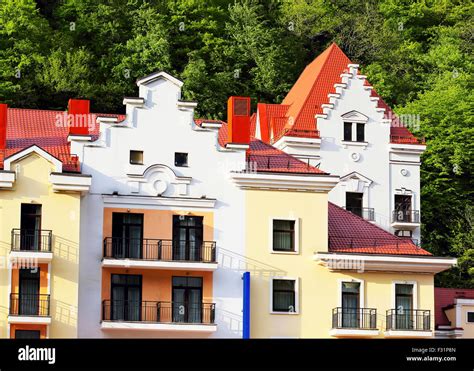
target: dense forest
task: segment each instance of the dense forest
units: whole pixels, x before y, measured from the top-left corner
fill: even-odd
[[[473,83],[473,2],[468,0],[259,0],[169,0],[0,0],[0,101],[22,108],[64,109],[70,96],[91,99],[94,112],[123,112],[122,97],[137,95],[135,80],[157,70],[164,70],[183,80],[185,98],[198,101],[198,115],[209,118],[224,118],[227,97],[234,94],[251,96],[254,102],[280,102],[304,67],[332,42],[336,42],[354,63],[358,63],[378,92],[397,112],[420,116],[419,124],[413,127],[415,134],[427,138],[427,151],[423,154],[422,177],[422,223],[423,247],[438,255],[450,255],[459,257],[459,266],[438,276],[438,285],[474,288],[474,217],[472,172],[474,168]]]

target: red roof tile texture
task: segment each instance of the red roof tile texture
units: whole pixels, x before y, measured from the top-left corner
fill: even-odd
[[[335,93],[334,84],[341,82],[340,74],[348,72],[348,65],[351,61],[337,45],[334,43],[322,53],[304,69],[296,82],[285,97],[281,105],[273,104],[258,104],[258,109],[261,126],[261,138],[266,142],[272,142],[271,138],[272,128],[274,141],[278,139],[290,128],[301,131],[316,132],[318,136],[315,115],[323,113],[322,104],[329,103],[328,94]],[[385,118],[392,119],[391,136],[390,141],[393,143],[422,144],[407,128],[402,125],[397,117],[391,109],[376,92],[372,89],[371,96],[380,98],[378,102],[378,108],[385,108]],[[276,126],[272,127],[272,118],[279,118],[283,116],[287,118],[283,126],[281,119],[273,120]],[[365,85],[371,85],[366,79]]]
[[[247,152],[247,160],[249,169],[259,172],[278,173],[311,174],[327,175],[327,173],[296,158],[258,139],[252,138],[249,144],[249,149]],[[223,148],[227,144],[228,124],[222,121],[215,121],[222,124],[222,125],[218,133],[218,139],[219,143]],[[199,119],[194,119],[195,123],[199,126],[201,126],[203,122],[210,122],[213,120]],[[255,113],[251,119],[251,125],[255,117]]]
[[[474,289],[443,288],[435,288],[434,296],[435,306],[435,326],[455,326],[455,324],[451,324],[446,315],[443,309],[449,306],[454,304],[454,298],[461,298],[474,299]]]
[[[42,110],[9,108],[7,116],[7,148],[4,150],[0,150],[0,169],[3,168],[3,163],[4,159],[20,151],[33,145],[37,145],[63,162],[63,171],[79,171],[79,165],[75,156],[70,153],[70,146],[67,140],[69,129],[67,125],[67,111]],[[124,119],[125,115],[99,114],[92,113],[86,122],[91,123],[90,128],[92,129],[90,133],[93,137],[97,137],[99,129],[96,119],[99,116],[111,116],[116,117],[120,120]]]
[[[433,254],[417,246],[409,239],[397,237],[374,224],[330,202],[328,208],[328,221],[329,251],[333,252],[356,253],[381,254],[396,255],[423,255],[428,256]]]

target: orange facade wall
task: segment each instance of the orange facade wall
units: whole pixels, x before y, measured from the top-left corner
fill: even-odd
[[[48,294],[48,264],[40,264],[39,263],[38,268],[40,271],[40,294]],[[19,293],[19,269],[12,269],[11,286],[11,292],[14,293]]]
[[[173,223],[173,215],[199,216],[203,216],[203,237],[204,241],[214,241],[213,212],[192,212],[176,210],[159,210],[137,209],[113,208],[104,208],[103,238],[112,236],[112,213],[116,212],[123,213],[139,213],[144,214],[144,228],[143,237],[150,239],[172,239]]]
[[[213,281],[212,272],[189,272],[181,270],[159,270],[112,268],[103,268],[102,273],[102,300],[110,300],[111,290],[111,274],[127,274],[142,275],[142,301],[172,301],[172,277],[176,276],[203,277],[203,302],[211,302],[213,298],[213,290],[212,283]]]
[[[42,339],[46,339],[47,337],[47,326],[45,325],[24,324],[11,324],[10,329],[10,338],[13,339],[15,338],[15,331],[18,330],[27,330],[40,331],[40,338]]]

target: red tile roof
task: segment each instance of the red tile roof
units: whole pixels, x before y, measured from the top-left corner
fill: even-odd
[[[250,148],[247,155],[247,159],[250,167],[258,172],[284,173],[305,174],[329,174],[316,167],[310,165],[284,152],[277,149],[269,144],[257,139],[253,139],[250,143]]]
[[[9,108],[7,120],[7,148],[0,152],[0,169],[3,168],[3,159],[16,153],[33,145],[37,145],[63,162],[63,167],[64,171],[79,171],[79,164],[75,155],[70,153],[70,146],[67,140],[69,132],[68,126],[63,124],[66,111],[44,110]],[[91,113],[89,121],[95,125],[94,129],[91,133],[92,137],[97,137],[99,130],[99,125],[95,123],[98,116],[109,116],[116,117],[120,120],[124,119],[125,115],[101,114]]]
[[[327,173],[296,158],[258,139],[252,138],[249,144],[249,149],[247,152],[247,157],[248,165],[253,170],[260,172],[306,174],[327,174]],[[228,124],[224,121],[214,121],[223,124],[219,130],[218,137],[219,144],[223,147],[227,144]],[[203,122],[212,122],[212,120],[208,120],[200,118],[194,120],[197,125],[201,126]],[[253,114],[251,120],[251,127],[253,122],[255,119],[255,114]]]
[[[328,208],[328,221],[329,251],[334,252],[357,253],[400,255],[432,255],[431,253],[417,246],[409,239],[397,237],[374,224],[330,202]]]
[[[328,94],[335,93],[334,84],[341,82],[340,74],[348,72],[348,65],[351,61],[337,45],[334,43],[322,53],[304,69],[296,82],[285,97],[281,105],[271,104],[259,104],[258,108],[261,125],[261,139],[271,144],[272,117],[286,117],[286,120],[282,126],[282,119],[274,120],[275,126],[273,130],[275,141],[291,128],[297,130],[320,134],[317,131],[315,115],[323,113],[322,104],[329,103]],[[373,89],[370,96],[379,98],[378,107],[386,109],[384,117],[392,119],[391,135],[390,140],[393,143],[401,143],[416,144],[421,143],[409,130],[400,123],[397,117],[390,108]],[[365,85],[371,85],[366,79]]]
[[[455,324],[451,324],[446,315],[443,309],[450,306],[454,304],[454,298],[463,298],[474,299],[474,289],[443,288],[435,288],[435,295],[434,299],[435,309],[435,326],[455,326]]]

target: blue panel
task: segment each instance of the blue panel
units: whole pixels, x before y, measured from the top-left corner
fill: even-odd
[[[250,339],[250,272],[245,272],[243,275],[243,339]]]

